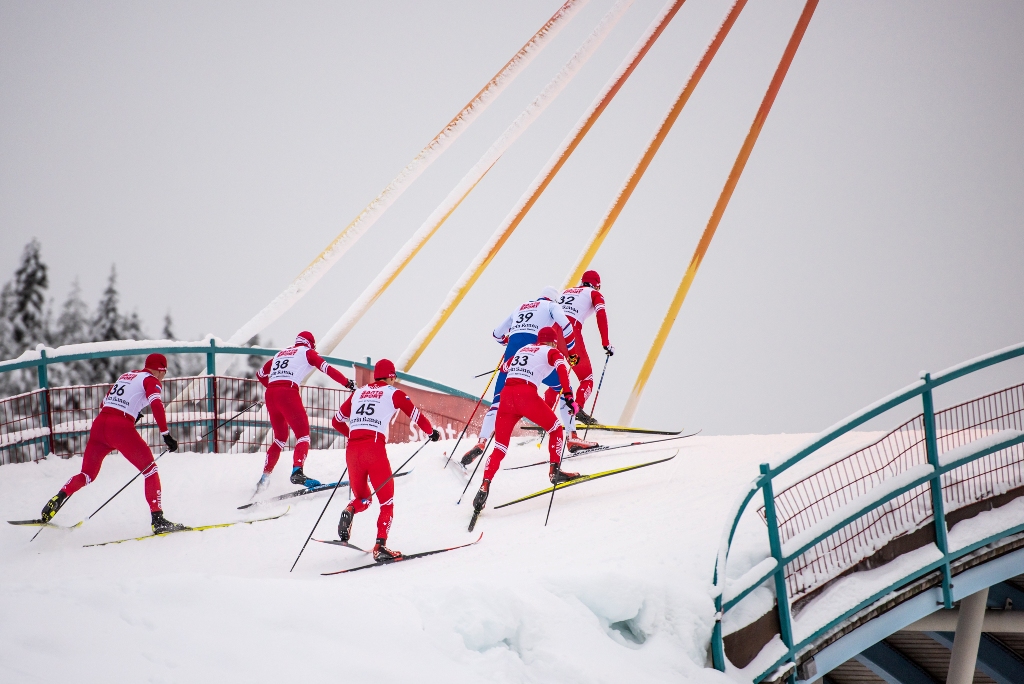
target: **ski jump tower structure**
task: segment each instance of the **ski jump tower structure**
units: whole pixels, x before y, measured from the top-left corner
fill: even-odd
[[[1024,356],[1023,343],[921,379],[844,420],[777,463],[765,463],[739,497],[725,526],[710,591],[717,609],[707,663],[738,681],[839,684],[1024,684],[1024,384],[936,411],[933,389]],[[252,451],[266,447],[270,426],[256,381],[216,375],[218,355],[272,356],[277,350],[242,346],[312,289],[320,279],[577,14],[589,0],[567,0],[366,208],[274,299],[224,342],[211,337],[201,342],[115,342],[31,351],[0,365],[0,373],[35,369],[40,389],[0,401],[0,463],[81,452],[90,423],[109,385],[51,388],[46,368],[55,364],[152,353],[204,355],[206,374],[167,380],[169,421],[185,434],[181,444],[192,451]],[[601,91],[402,354],[399,375],[435,424],[447,426],[450,437],[462,426],[476,397],[411,374],[410,370],[680,10],[685,0],[669,0]],[[498,138],[320,341],[319,350],[334,364],[354,369],[359,382],[367,379],[372,364],[329,356],[517,139],[567,85],[633,3],[617,0],[564,66]],[[699,241],[643,363],[620,422],[628,425],[812,18],[818,0],[807,0]],[[748,1],[735,0],[564,280],[571,285],[588,268]],[[922,412],[873,444],[812,468],[822,448],[868,421],[919,400]],[[329,429],[331,415],[347,394],[345,390],[304,386],[315,448],[328,448],[340,438]],[[764,552],[739,554],[746,560],[730,564],[730,554],[744,539],[760,539]],[[392,440],[419,439],[414,426],[399,421],[392,429]],[[160,438],[150,417],[139,426],[154,445]]]

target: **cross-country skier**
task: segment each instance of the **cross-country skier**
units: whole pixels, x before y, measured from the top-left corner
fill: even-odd
[[[273,431],[274,443],[268,450],[262,475],[257,485],[256,495],[269,485],[269,477],[279,458],[281,451],[286,445],[290,427],[296,437],[296,444],[293,456],[293,467],[290,479],[292,483],[312,488],[321,485],[319,481],[305,476],[302,468],[310,446],[310,431],[308,417],[299,393],[299,385],[312,370],[319,370],[335,381],[351,390],[356,390],[356,384],[327,363],[315,350],[315,340],[311,332],[305,331],[299,333],[293,346],[282,350],[266,363],[257,374],[257,378],[266,388],[265,397],[266,405]]]
[[[573,349],[575,342],[573,327],[557,301],[560,295],[557,289],[548,285],[543,290],[540,298],[526,302],[515,309],[492,333],[495,340],[506,347],[501,369],[496,380],[492,403],[484,417],[478,441],[461,459],[462,466],[469,465],[477,457],[482,455],[488,440],[494,432],[495,421],[499,410],[501,393],[506,381],[505,365],[523,346],[536,343],[538,333],[541,329],[556,325],[561,329],[565,342],[565,352]]]
[[[381,359],[374,366],[374,382],[356,390],[339,409],[332,422],[333,427],[347,437],[346,458],[353,499],[342,512],[339,520],[338,533],[341,541],[349,542],[354,515],[367,509],[371,502],[371,494],[376,489],[380,509],[377,524],[377,537],[373,552],[374,561],[387,562],[400,558],[402,553],[385,547],[393,518],[394,486],[391,467],[387,457],[386,446],[390,422],[397,411],[401,410],[436,443],[440,438],[440,434],[403,391],[394,387],[397,382],[395,366],[390,360]]]
[[[573,327],[575,335],[575,345],[572,353],[578,358],[572,368],[580,382],[576,394],[576,401],[582,409],[592,393],[594,386],[593,370],[582,333],[582,327],[590,316],[596,314],[596,321],[606,355],[610,357],[614,354],[614,349],[609,340],[608,324],[604,297],[601,291],[600,275],[595,270],[588,270],[582,276],[580,286],[564,290],[558,301]],[[586,424],[597,424],[595,420],[583,410],[577,414],[577,419]]]
[[[145,406],[149,405],[167,448],[171,451],[177,451],[177,443],[169,431],[161,398],[162,388],[160,383],[167,373],[167,360],[163,354],[150,354],[146,359],[144,369],[130,371],[120,376],[105,396],[100,412],[92,424],[83,458],[81,472],[70,479],[57,494],[48,501],[42,510],[41,519],[45,522],[51,520],[69,497],[96,478],[105,457],[115,449],[144,474],[144,492],[151,511],[153,533],[157,534],[188,529],[184,526],[168,521],[162,513],[161,485],[154,457],[147,444],[135,429],[135,423]]]
[[[549,327],[540,330],[535,344],[524,346],[502,366],[508,377],[503,390],[503,397],[495,425],[495,444],[486,462],[483,482],[472,503],[477,514],[484,508],[488,496],[490,484],[506,453],[513,429],[522,416],[528,418],[546,431],[549,437],[549,478],[553,485],[577,478],[579,474],[561,470],[561,457],[564,429],[548,404],[539,396],[538,391],[545,378],[553,371],[557,373],[563,397],[572,414],[578,410],[569,380],[568,365],[564,356],[556,347],[556,332]]]

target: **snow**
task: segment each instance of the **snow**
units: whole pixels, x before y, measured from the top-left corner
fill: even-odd
[[[778,563],[774,558],[766,558],[746,572],[739,578],[735,580],[727,581],[724,594],[724,601],[727,602],[737,595],[741,593],[754,583],[757,579],[762,578],[777,567]]]
[[[1024,436],[1024,432],[1013,430],[1003,430],[986,436],[981,437],[962,446],[953,449],[944,453],[939,456],[939,465],[944,468],[965,459],[969,459],[976,454],[987,449],[994,447],[1011,440]]]
[[[561,491],[556,496],[549,526],[543,526],[547,497],[497,511],[489,508],[477,524],[485,539],[475,547],[394,566],[327,578],[318,574],[362,563],[366,559],[346,549],[311,542],[293,573],[287,572],[328,497],[326,493],[291,500],[291,512],[280,520],[97,548],[81,548],[85,544],[146,534],[149,515],[137,481],[92,520],[72,532],[46,529],[30,544],[34,530],[0,525],[0,681],[27,682],[58,678],[73,661],[78,682],[285,681],[301,669],[303,681],[395,680],[431,682],[514,682],[729,681],[704,665],[714,617],[711,582],[719,532],[726,523],[733,494],[743,490],[764,455],[791,448],[803,435],[701,437],[583,457],[571,462],[585,473],[680,453],[670,462]],[[286,504],[262,507],[254,515],[234,508],[248,500],[263,463],[263,454],[171,454],[159,461],[165,510],[169,519],[195,525],[249,519],[279,512]],[[441,466],[454,441],[428,445],[413,462],[415,473],[396,482],[396,517],[389,542],[409,553],[467,541],[468,505],[454,506],[465,481]],[[80,459],[0,466],[0,512],[6,520],[35,517],[42,505],[81,465]],[[84,518],[137,472],[122,457],[109,455],[97,480],[68,501],[55,521],[67,525]],[[499,472],[491,492],[492,506],[547,485],[543,468]],[[305,472],[320,479],[341,475],[343,451],[312,451]],[[353,542],[363,546],[373,542],[377,505],[356,517]],[[510,466],[537,460],[537,448],[513,443],[506,461]],[[288,452],[274,473],[268,496],[288,491]],[[343,503],[338,496],[315,535],[330,539]],[[402,463],[418,444],[389,446],[392,464]],[[634,435],[601,438],[606,443],[634,441]]]
[[[512,145],[560,94],[603,42],[635,0],[618,0],[562,68],[535,98],[499,136],[417,230],[322,338],[319,347],[326,354],[332,352],[411,260]]]
[[[0,446],[6,446],[16,444],[20,442],[32,440],[48,435],[50,432],[49,428],[40,427],[5,433],[0,436]]]
[[[788,557],[840,522],[861,510],[870,508],[896,491],[921,478],[929,476],[934,472],[934,468],[927,464],[918,464],[895,476],[888,478],[869,490],[867,494],[856,498],[837,508],[826,517],[786,541],[782,546],[783,557]],[[887,537],[873,538],[878,548],[870,546],[858,547],[858,553],[863,553],[865,558],[889,541]]]
[[[389,184],[278,296],[231,336],[230,343],[236,345],[243,344],[268,326],[306,294],[386,211],[423,172],[446,151],[473,122],[514,80],[589,0],[567,0],[555,14],[450,122],[419,153]]]

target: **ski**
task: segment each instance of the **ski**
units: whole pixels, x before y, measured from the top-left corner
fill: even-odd
[[[370,552],[352,544],[338,540],[322,540],[313,538],[313,541],[340,546],[346,547],[364,553],[368,553]]]
[[[54,523],[45,521],[41,519],[34,519],[32,520],[12,521],[8,521],[9,524],[21,526],[49,527],[62,530],[72,530],[82,525],[84,521],[80,521],[74,525],[66,526],[58,525]]]
[[[577,424],[577,430],[583,430],[617,432],[638,434],[659,435],[673,436],[682,434],[683,430],[673,431],[656,430],[623,426],[595,424],[589,425],[581,424]]]
[[[588,449],[583,449],[576,451],[564,456],[562,461],[577,457],[605,451],[628,447],[648,445],[692,437],[699,433],[699,431],[685,435],[661,439],[640,441],[617,445],[601,445]],[[513,470],[549,464],[549,460],[545,460],[529,464],[513,467],[505,468],[502,470]]]
[[[185,529],[174,532],[167,532],[159,534],[152,534],[131,538],[99,543],[83,545],[83,548],[90,547],[95,547],[132,541],[142,540],[166,536],[179,533],[193,531],[203,531],[211,529],[228,527],[239,524],[249,524],[277,519],[287,514],[290,510],[290,506],[285,511],[277,515],[258,519],[241,521],[194,527],[186,527]]]
[[[327,483],[314,487],[308,488],[304,488],[266,499],[249,503],[236,508],[241,510],[274,502],[287,499],[330,490],[340,485],[343,487],[349,485],[349,481],[345,480],[338,483]],[[411,473],[412,469],[396,474],[395,478],[401,477]]]
[[[672,436],[681,434],[684,430],[657,430],[624,426],[596,424],[589,425],[582,423],[577,423],[576,426],[577,431],[589,430],[592,431],[596,430],[610,432],[617,432],[637,434],[659,435]],[[531,423],[527,425],[521,425],[520,427],[525,430],[541,432],[542,428]]]
[[[325,576],[341,574],[369,568],[391,565],[405,561],[437,554],[445,552],[468,547],[479,543],[482,538],[483,532],[475,541],[456,546],[428,551],[405,555],[395,560],[385,562],[368,564],[333,572],[320,573]]]
[[[582,475],[575,479],[553,486],[494,507],[495,510],[501,508],[525,501],[551,493],[553,490],[557,490],[609,476],[649,466],[666,462],[675,458],[679,451],[678,448],[673,455],[665,458],[601,472],[588,475]]]
[[[468,528],[469,533],[470,532],[474,531],[475,526],[478,519],[482,510],[478,510],[474,509]]]

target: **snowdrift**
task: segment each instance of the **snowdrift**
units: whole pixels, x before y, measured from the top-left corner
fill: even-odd
[[[486,509],[477,526],[485,538],[472,548],[349,575],[324,577],[319,574],[367,562],[367,557],[347,549],[311,542],[293,573],[287,571],[326,500],[327,492],[242,511],[263,466],[263,454],[167,454],[160,462],[165,513],[174,521],[198,525],[262,517],[292,507],[279,520],[94,548],[82,545],[147,534],[149,517],[139,480],[92,520],[72,532],[46,529],[30,544],[35,529],[0,524],[0,681],[42,682],[72,675],[79,682],[269,682],[299,679],[305,682],[373,681],[462,682],[725,682],[725,676],[705,667],[714,611],[709,588],[718,538],[732,499],[756,472],[756,464],[793,448],[805,435],[694,438],[573,459],[573,468],[590,473],[681,452],[674,461],[557,492],[549,526],[543,527],[547,496],[498,511]],[[408,553],[469,541],[470,494],[456,507],[464,482],[443,459],[453,440],[428,445],[413,462],[414,473],[397,481],[395,520],[389,545]],[[81,466],[78,458],[0,466],[0,512],[4,520],[34,518],[45,501]],[[71,499],[54,521],[70,525],[84,518],[136,472],[121,456],[108,456],[98,480]],[[489,501],[492,506],[547,486],[545,467],[498,472]],[[342,474],[344,451],[311,451],[305,471],[320,480]],[[352,541],[366,548],[374,539],[377,505],[356,517]],[[503,466],[519,465],[542,459],[547,450],[514,441]],[[332,539],[347,489],[338,492],[315,536]],[[287,453],[275,473],[268,496],[289,491]],[[391,464],[398,466],[418,444],[389,446]],[[600,436],[605,444],[636,439]],[[762,560],[752,547],[748,564]]]

